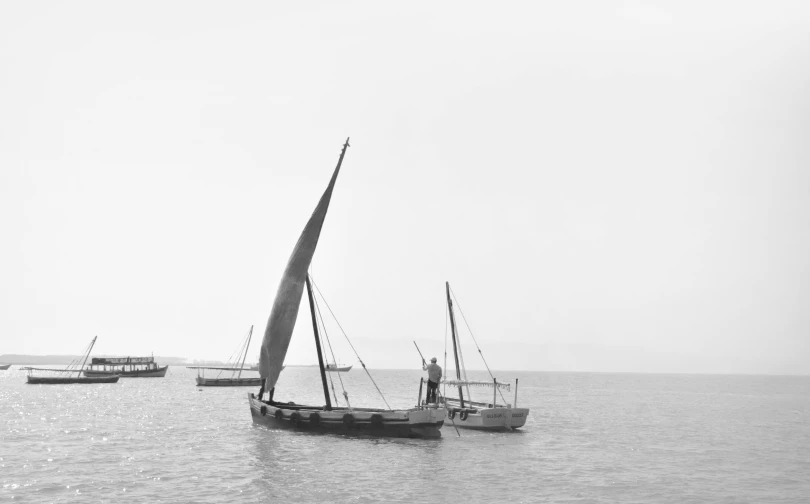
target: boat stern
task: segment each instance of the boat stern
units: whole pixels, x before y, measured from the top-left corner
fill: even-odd
[[[440,430],[443,425],[447,415],[447,410],[441,405],[431,404],[426,406],[422,406],[408,412],[408,420],[411,432],[414,436],[428,438],[437,438],[442,436]]]

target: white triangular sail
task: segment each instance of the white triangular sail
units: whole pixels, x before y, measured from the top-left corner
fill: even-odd
[[[262,344],[259,360],[259,372],[261,377],[267,380],[265,386],[267,390],[272,389],[275,385],[281,372],[296,321],[308,270],[317,245],[320,233],[346,149],[349,145],[347,139],[332,177],[317,206],[302,232],[289,259],[278,288],[268,321]]]

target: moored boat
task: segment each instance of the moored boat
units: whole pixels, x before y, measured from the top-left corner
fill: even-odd
[[[338,364],[333,363],[329,363],[325,365],[326,371],[331,372],[347,372],[352,369],[353,365],[347,365],[349,366]]]
[[[253,324],[247,334],[244,341],[240,346],[236,361],[232,365],[223,367],[209,366],[189,366],[188,369],[197,369],[196,385],[200,386],[216,386],[223,387],[246,386],[259,386],[262,380],[258,377],[242,377],[242,371],[249,370],[244,368],[244,363],[249,347],[253,330]],[[215,371],[219,371],[215,377],[204,377],[205,370]],[[222,372],[229,371],[230,375],[226,377],[222,377]]]
[[[165,377],[169,365],[160,367],[155,361],[153,357],[120,357],[92,358],[89,368],[84,370],[84,373],[87,377],[107,375],[113,373],[120,375],[122,377]]]
[[[118,374],[107,373],[89,377],[82,375],[86,361],[98,337],[94,337],[85,353],[80,357],[76,359],[65,369],[26,367],[20,368],[27,371],[27,384],[82,384],[105,383],[116,383],[119,379]],[[81,360],[81,366],[77,363]]]
[[[0,364],[0,370],[8,370],[10,368],[11,364]]]
[[[120,376],[111,374],[94,376],[89,377],[77,375],[60,376],[58,374],[67,370],[56,370],[48,368],[38,368],[26,367],[25,369],[30,371],[51,372],[58,373],[54,376],[39,376],[31,374],[27,375],[27,384],[83,384],[106,383],[115,383],[119,381]]]
[[[235,362],[233,366],[216,367],[214,366],[188,366],[187,369],[196,369],[198,373],[196,380],[197,386],[227,387],[250,386],[261,386],[261,378],[257,376],[247,377],[242,376],[242,371],[257,371],[257,367],[244,368],[244,362],[250,343],[253,330],[252,324],[250,330],[243,345],[243,349],[239,353],[242,357],[241,362],[237,368]],[[205,377],[205,370],[219,371],[216,377]],[[230,370],[230,376],[222,377],[222,373]]]
[[[258,394],[247,394],[253,423],[267,427],[303,429],[318,432],[356,433],[376,436],[433,438],[441,435],[440,429],[446,416],[446,409],[439,404],[421,405],[407,409],[360,408],[351,406],[345,388],[342,392],[347,406],[338,406],[335,392],[336,405],[332,406],[319,334],[319,320],[311,280],[308,273],[338,174],[348,146],[347,138],[330,181],[319,202],[301,234],[284,271],[270,314],[260,354],[259,369],[263,384]],[[306,286],[325,404],[321,406],[300,405],[274,400],[275,389],[292,336],[303,294],[304,286]],[[374,383],[364,363],[363,368]]]
[[[501,392],[503,390],[509,391],[512,384],[499,382],[490,372],[491,381],[475,381],[467,379],[462,357],[460,361],[461,350],[450,287],[448,281],[446,285],[447,307],[449,315],[455,363],[456,380],[443,380],[442,385],[453,387],[457,387],[458,397],[449,397],[445,395],[439,399],[447,408],[449,422],[457,427],[486,430],[509,430],[523,427],[529,414],[529,408],[517,408],[517,393],[518,379],[515,380],[515,394],[513,403],[507,403]],[[492,402],[471,401],[470,387],[493,387]],[[498,404],[497,399],[500,392],[503,400],[503,404]],[[478,347],[478,353],[483,358],[483,354]],[[466,399],[464,393],[465,387],[467,391]]]

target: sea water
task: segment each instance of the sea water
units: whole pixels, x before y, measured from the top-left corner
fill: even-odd
[[[531,409],[526,426],[518,431],[493,433],[454,429],[448,422],[439,440],[381,439],[269,429],[253,426],[246,397],[253,388],[196,388],[193,371],[173,366],[165,378],[124,378],[116,384],[82,385],[26,385],[24,372],[16,367],[0,374],[0,501],[9,502],[333,503],[356,502],[569,502],[680,503],[703,502],[810,503],[810,377],[493,372],[500,382],[519,378],[517,405]],[[408,408],[418,401],[420,371],[371,370],[376,387],[357,365],[350,373],[332,374],[335,392],[343,405],[342,389],[347,389],[351,405]],[[316,367],[287,367],[278,383],[276,399],[323,405],[323,391]],[[492,388],[473,389],[474,400],[491,400]],[[502,394],[498,401],[514,403],[514,390]],[[489,379],[486,373],[474,373],[469,379]]]

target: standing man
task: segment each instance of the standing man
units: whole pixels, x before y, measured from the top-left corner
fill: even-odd
[[[442,368],[437,363],[437,358],[432,356],[430,365],[423,362],[423,370],[428,371],[427,394],[427,403],[437,403],[437,389],[442,376]]]

